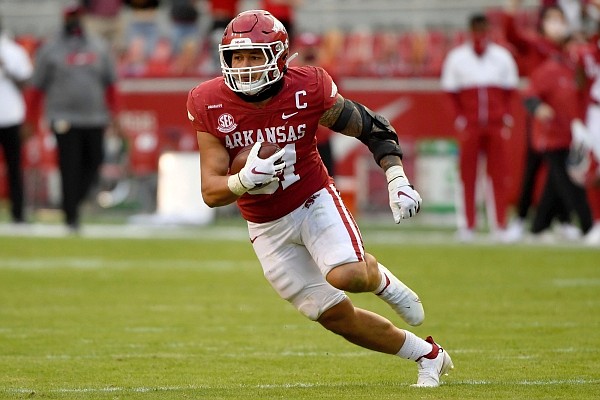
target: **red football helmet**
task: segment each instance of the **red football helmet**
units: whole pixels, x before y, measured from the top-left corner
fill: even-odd
[[[287,67],[286,63],[289,52],[289,40],[287,32],[282,23],[268,12],[263,10],[249,10],[239,14],[226,26],[219,48],[221,67],[226,84],[231,90],[249,95],[254,95],[281,79]],[[265,64],[253,67],[237,68],[232,68],[232,54],[234,50],[251,50],[257,49],[262,51],[266,60]],[[252,75],[261,74],[259,79],[252,80]]]

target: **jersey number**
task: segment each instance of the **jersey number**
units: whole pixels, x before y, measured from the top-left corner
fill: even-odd
[[[294,166],[297,160],[296,154],[295,143],[286,144],[283,160],[286,164],[283,174],[279,181],[275,181],[263,187],[256,189],[252,189],[246,193],[254,195],[257,194],[273,194],[278,188],[280,184],[283,190],[284,190],[292,184],[300,180],[300,176],[295,173],[295,168]]]

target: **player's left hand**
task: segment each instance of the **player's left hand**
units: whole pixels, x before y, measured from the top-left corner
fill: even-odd
[[[391,208],[395,223],[400,223],[402,219],[407,219],[416,215],[420,210],[422,200],[419,194],[408,181],[404,174],[394,173],[388,170],[386,174],[388,178],[389,203]]]

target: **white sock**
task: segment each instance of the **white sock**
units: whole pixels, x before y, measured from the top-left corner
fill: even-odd
[[[413,334],[412,332],[404,330],[405,334],[405,341],[401,349],[396,355],[402,358],[411,360],[416,361],[423,356],[429,354],[433,350],[433,346],[429,343]]]
[[[386,288],[391,284],[391,280],[388,278],[386,274],[381,268],[382,264],[378,263],[378,268],[380,272],[381,277],[381,281],[377,288],[372,292],[376,294],[379,295],[384,291],[385,287]]]

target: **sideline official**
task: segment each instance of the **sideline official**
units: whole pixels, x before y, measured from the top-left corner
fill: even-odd
[[[77,232],[80,226],[79,207],[97,180],[104,153],[104,132],[116,114],[116,71],[110,48],[101,38],[87,35],[83,28],[82,21],[83,8],[79,5],[73,4],[63,8],[63,31],[55,39],[48,42],[37,54],[34,76],[32,80],[31,119],[39,112],[41,99],[45,96],[45,114],[57,142],[62,194],[62,207],[65,217],[65,222],[71,231]]]

